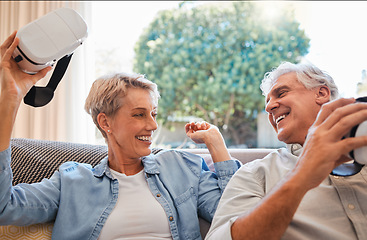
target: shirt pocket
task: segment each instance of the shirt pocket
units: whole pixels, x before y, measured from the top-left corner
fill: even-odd
[[[197,204],[195,192],[192,186],[183,193],[178,196],[175,200],[176,205],[180,219],[181,223],[180,222],[181,229],[185,239],[201,239],[198,216],[197,213]]]
[[[195,196],[194,190],[193,187],[191,187],[188,189],[183,193],[176,197],[175,201],[177,206],[179,206],[189,200],[190,198]]]

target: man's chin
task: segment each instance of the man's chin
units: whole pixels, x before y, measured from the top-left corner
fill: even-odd
[[[286,144],[298,144],[302,145],[305,143],[294,138],[291,138],[291,136],[279,135],[278,136],[278,140]]]
[[[278,140],[287,144],[288,144],[288,141],[287,141],[289,138],[290,137],[286,135],[288,134],[283,133],[285,132],[281,130],[277,132],[279,133],[278,134],[277,136]]]

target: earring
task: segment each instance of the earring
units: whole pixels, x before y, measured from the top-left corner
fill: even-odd
[[[112,131],[110,129],[106,131],[109,133]]]

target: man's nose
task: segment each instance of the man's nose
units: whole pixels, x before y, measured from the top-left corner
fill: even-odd
[[[270,113],[275,109],[277,108],[279,104],[278,105],[277,101],[271,99],[266,103],[265,110],[266,112]]]

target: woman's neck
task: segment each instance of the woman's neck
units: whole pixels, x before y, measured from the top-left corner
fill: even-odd
[[[129,175],[134,175],[140,172],[143,168],[142,159],[140,158],[129,158],[109,149],[108,152],[108,163],[110,168],[116,171],[124,174],[128,176]]]

